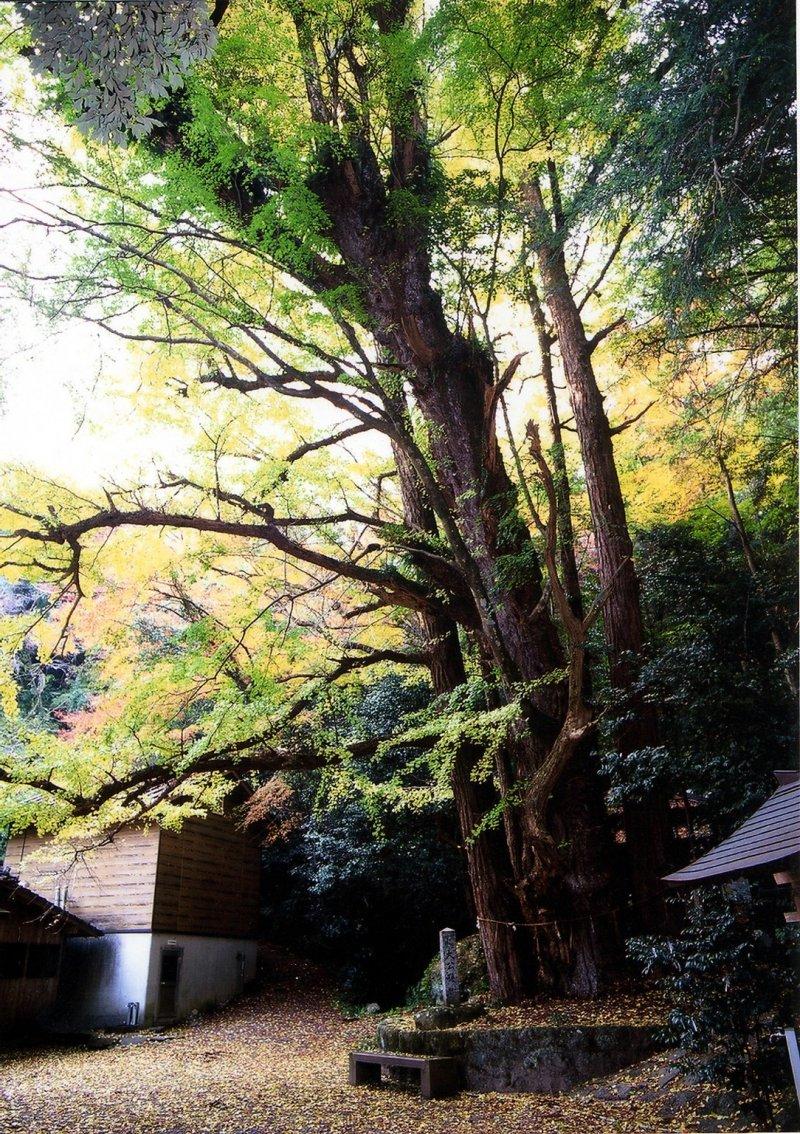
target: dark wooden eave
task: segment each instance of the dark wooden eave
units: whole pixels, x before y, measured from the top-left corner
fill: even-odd
[[[674,884],[689,884],[711,879],[721,880],[761,867],[786,863],[800,855],[800,772],[775,772],[780,786],[755,813],[725,840],[689,865],[666,876],[665,881]]]
[[[20,883],[19,879],[0,866],[0,912],[13,910],[25,916],[27,921],[49,931],[70,936],[97,937],[104,935],[101,930],[59,906],[51,902],[42,895],[29,889]]]

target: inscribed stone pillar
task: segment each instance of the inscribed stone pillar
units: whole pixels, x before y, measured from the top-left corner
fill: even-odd
[[[460,1001],[460,993],[458,973],[456,935],[455,931],[451,927],[440,930],[440,956],[442,987],[442,994],[445,1005],[457,1005]]]

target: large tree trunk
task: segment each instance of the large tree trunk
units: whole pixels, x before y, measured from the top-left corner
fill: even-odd
[[[500,675],[509,698],[520,695],[515,683],[533,681],[564,665],[558,636],[541,597],[540,573],[527,530],[516,515],[515,494],[505,470],[495,436],[490,361],[475,347],[451,335],[439,367],[419,366],[419,353],[395,338],[390,349],[413,375],[412,389],[430,429],[431,446],[440,488],[474,563],[473,593],[479,613],[478,632],[488,660]],[[610,846],[599,784],[586,754],[568,770],[568,788],[557,787],[550,811],[561,849],[557,868],[542,860],[537,843],[538,833],[522,801],[508,807],[504,815],[507,843],[523,922],[497,925],[496,949],[505,933],[509,950],[515,935],[524,937],[538,964],[538,984],[574,995],[596,994],[610,964],[618,959],[617,938],[609,917],[609,862]],[[564,687],[550,684],[534,690],[526,697],[527,727],[519,729],[502,760],[498,778],[509,802],[514,799],[514,785],[523,785],[548,754],[564,713]],[[431,323],[416,315],[415,328],[423,343],[434,342],[443,329],[435,323],[436,303],[429,310]],[[520,561],[523,569],[506,577],[502,567],[510,560]],[[598,930],[595,914],[607,923]]]
[[[447,382],[414,383],[414,394],[431,427],[431,446],[442,489],[476,565],[475,600],[480,612],[480,635],[488,661],[500,676],[507,698],[520,698],[519,683],[531,683],[564,665],[563,652],[545,604],[541,604],[541,579],[528,534],[516,513],[515,494],[506,473],[494,433],[494,421],[489,408],[490,370],[488,359],[465,349],[456,368],[446,370]],[[538,961],[538,984],[574,994],[592,994],[599,989],[608,959],[602,950],[607,940],[590,932],[590,911],[608,908],[607,879],[595,864],[609,861],[602,822],[583,827],[585,816],[559,784],[551,810],[551,822],[564,832],[557,865],[542,857],[537,828],[518,792],[548,755],[565,711],[563,686],[548,684],[522,696],[526,719],[500,755],[499,779],[508,805],[504,814],[506,838],[524,925],[502,927],[507,934],[525,934]],[[569,778],[581,797],[595,796],[598,816],[602,811],[599,788],[589,766],[576,764]]]
[[[490,785],[476,783],[473,772],[480,753],[476,748],[465,744],[454,759],[451,781],[474,907],[487,968],[491,994],[499,1002],[516,1002],[530,990],[531,961],[526,949],[527,942],[522,934],[509,933],[507,924],[522,920],[519,904],[515,896],[507,850],[499,831],[475,833],[483,817],[498,800]],[[444,615],[426,612],[421,615],[430,661],[431,680],[435,691],[439,695],[451,692],[467,680],[457,626]],[[401,492],[405,525],[412,531],[438,536],[436,519],[407,455],[396,444],[393,449]],[[405,407],[398,398],[397,411],[405,415]]]
[[[554,793],[550,813],[552,832],[568,864],[559,885],[570,892],[569,906],[575,911],[573,920],[566,919],[558,923],[551,937],[543,943],[551,954],[556,949],[556,964],[547,975],[548,987],[580,997],[596,996],[604,978],[617,969],[621,961],[621,936],[617,910],[616,887],[613,871],[615,854],[609,831],[608,819],[598,786],[593,754],[589,745],[583,745]],[[566,904],[562,895],[555,893],[550,898],[550,908],[559,908]],[[541,944],[537,951],[543,971],[546,963]],[[595,958],[603,959],[599,972]]]
[[[508,933],[507,924],[522,919],[519,904],[515,896],[506,846],[498,830],[475,833],[483,817],[496,800],[489,786],[476,783],[472,776],[481,753],[476,747],[465,744],[460,748],[453,765],[451,782],[476,916],[487,968],[491,994],[500,1002],[517,1002],[530,991],[531,963],[523,936]],[[431,673],[435,691],[440,694],[450,692],[466,680],[457,628],[442,616],[424,614],[422,618],[431,654]]]
[[[524,934],[509,932],[508,925],[523,920],[514,885],[506,844],[499,830],[485,830],[476,835],[478,825],[498,799],[490,784],[477,783],[473,778],[473,772],[482,752],[474,746],[463,744],[453,763],[451,782],[479,932],[486,962],[491,994],[499,1002],[512,1003],[525,997],[532,989],[532,960]],[[431,669],[436,692],[447,692],[466,680],[456,627],[443,625],[444,620],[423,616],[432,645],[433,664]]]
[[[642,653],[643,637],[639,582],[636,574],[625,506],[614,458],[612,434],[592,364],[592,352],[570,284],[559,233],[552,229],[538,182],[534,178],[526,189],[533,216],[538,263],[544,290],[544,299],[556,329],[582,456],[594,532],[600,584],[607,593],[603,614],[611,683],[615,689],[627,694],[633,683],[635,658]],[[667,801],[658,795],[647,802],[625,805],[624,818],[633,893],[639,923],[650,932],[663,928],[666,915],[661,878],[667,869],[671,833]],[[656,716],[652,708],[637,698],[630,698],[631,719],[616,738],[623,754],[658,743]]]

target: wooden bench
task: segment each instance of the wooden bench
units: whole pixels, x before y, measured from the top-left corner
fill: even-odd
[[[459,1060],[451,1057],[406,1055],[387,1052],[370,1052],[356,1051],[349,1054],[349,1082],[352,1086],[381,1084],[381,1067],[418,1070],[420,1074],[420,1096],[427,1099],[455,1094],[460,1088]]]

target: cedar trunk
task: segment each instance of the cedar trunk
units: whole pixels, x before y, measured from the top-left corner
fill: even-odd
[[[546,303],[555,326],[581,451],[594,532],[600,584],[607,593],[603,611],[611,684],[624,693],[631,689],[636,657],[642,653],[643,635],[639,583],[635,569],[625,506],[614,457],[612,433],[592,364],[591,349],[572,291],[559,236],[549,231],[548,239],[541,235],[536,247]],[[650,932],[664,928],[666,914],[661,879],[667,868],[671,833],[667,800],[657,796],[645,802],[625,805],[624,818],[633,893],[640,924]],[[621,751],[626,754],[658,743],[657,720],[653,709],[637,697],[630,700],[633,717],[616,738]],[[541,191],[535,182],[530,188],[529,198],[542,235],[546,216]]]
[[[547,401],[553,444],[550,457],[553,469],[553,478],[558,508],[557,513],[559,553],[564,587],[573,613],[579,618],[583,618],[583,602],[575,552],[575,541],[572,521],[569,479],[560,417],[553,373],[552,348],[554,340],[547,328],[544,312],[538,292],[534,284],[529,280],[526,289],[528,302],[535,328]]]

